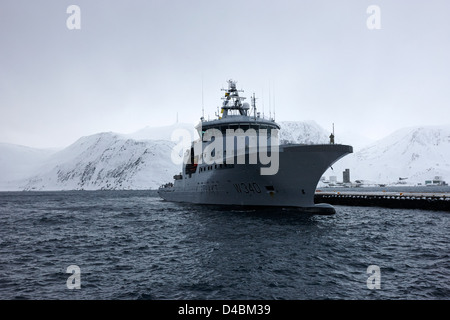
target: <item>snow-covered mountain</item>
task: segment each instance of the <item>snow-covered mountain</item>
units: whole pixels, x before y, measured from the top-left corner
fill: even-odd
[[[287,143],[312,144],[320,144],[329,142],[329,133],[327,132],[314,121],[306,121],[302,122],[296,121],[280,121],[279,123],[281,128],[279,134],[279,138],[280,144]]]
[[[73,190],[120,189],[155,189],[165,181],[170,181],[173,175],[181,169],[171,161],[171,153],[174,145],[172,141],[156,140],[140,140],[126,139],[121,135],[113,133],[100,133],[81,138],[73,144],[49,158],[34,176],[30,177],[22,187],[25,190]]]
[[[401,181],[413,184],[423,183],[427,180],[432,180],[436,176],[442,176],[444,180],[450,180],[450,126],[431,126],[421,127],[420,126],[401,129],[382,139],[369,145],[354,153],[345,157],[332,166],[334,170],[329,169],[325,174],[326,176],[333,175],[337,176],[342,181],[342,171],[348,167],[350,170],[350,176],[352,181],[358,180],[366,180],[381,183],[395,183],[400,181],[399,178],[405,179]]]
[[[318,144],[325,144],[330,142],[330,136],[331,132],[327,131],[317,124],[315,121],[310,120],[301,122],[297,121],[283,121],[277,122],[280,124],[281,128],[279,135],[280,139],[280,143]],[[345,131],[343,132],[339,131],[335,133],[335,143],[342,144],[352,145],[355,151],[357,151],[373,142],[374,141],[357,133],[349,131]]]
[[[24,146],[4,143],[0,143],[0,190],[16,190],[19,184],[23,183],[28,177],[37,172],[38,168],[44,164],[57,150],[38,149]]]
[[[178,123],[170,126],[160,127],[147,127],[130,134],[106,133],[101,133],[81,138],[70,146],[57,152],[12,145],[0,144],[0,166],[1,170],[0,183],[0,190],[58,190],[129,189],[154,189],[167,182],[171,181],[174,174],[180,173],[181,165],[173,162],[171,156],[173,148],[177,142],[172,141],[172,134],[178,130],[187,133],[192,140],[197,138],[193,124]],[[294,143],[321,143],[327,140],[325,132],[315,122],[286,122],[281,124],[283,129],[279,135],[284,139]]]
[[[81,138],[63,150],[43,150],[7,144],[0,144],[0,190],[64,190],[83,189],[87,190],[100,189],[154,189],[172,180],[173,175],[180,172],[181,165],[172,161],[172,151],[177,142],[171,141],[172,133],[178,129],[190,132],[195,139],[193,126],[189,124],[178,124],[170,126],[155,128],[148,127],[131,134],[101,133]],[[360,149],[361,138],[353,134],[336,134],[336,143],[355,145],[354,153],[341,159],[324,176],[337,176],[338,180],[342,180],[342,171],[349,167],[351,180],[369,180],[380,183],[389,183],[397,181],[399,177],[406,178],[409,183],[422,183],[437,176],[443,176],[444,180],[450,180],[450,126],[418,127],[402,129],[383,139]],[[301,122],[285,121],[279,122],[281,126],[280,137],[281,142],[312,144],[329,143],[329,133],[312,121]]]
[[[198,138],[195,128],[194,128],[196,124],[182,123],[177,123],[168,126],[156,127],[152,127],[148,126],[133,133],[129,134],[123,134],[122,137],[135,140],[161,140],[172,141],[172,134],[177,130],[183,130],[189,132],[193,140]]]

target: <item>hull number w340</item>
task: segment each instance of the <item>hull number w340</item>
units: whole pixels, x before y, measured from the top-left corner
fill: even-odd
[[[247,182],[249,183],[240,182],[242,183],[237,183],[233,184],[234,187],[238,194],[239,193],[248,193],[246,194],[253,193],[261,193],[261,189],[257,183],[253,182]]]

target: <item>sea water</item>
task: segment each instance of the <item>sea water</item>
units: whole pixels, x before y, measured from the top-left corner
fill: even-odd
[[[450,299],[450,213],[437,211],[335,206],[337,214],[330,216],[313,215],[286,209],[250,209],[181,204],[162,201],[154,191],[67,191],[63,192],[0,192],[0,299],[279,299]]]

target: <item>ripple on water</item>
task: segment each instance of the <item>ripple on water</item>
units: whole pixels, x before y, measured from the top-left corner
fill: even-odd
[[[210,206],[179,205],[162,201],[143,192],[110,192],[0,193],[0,243],[0,297],[7,299],[450,299],[450,254],[448,226],[450,217],[447,213],[410,210],[352,207],[336,207],[337,213],[333,216],[319,216],[300,214],[291,210],[257,210],[227,209]],[[73,263],[81,268],[81,290],[67,290],[66,281],[70,274],[66,273],[66,268]],[[381,290],[367,289],[367,266],[377,264],[381,271]]]

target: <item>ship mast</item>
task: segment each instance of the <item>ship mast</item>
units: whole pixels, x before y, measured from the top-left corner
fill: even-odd
[[[251,99],[253,112],[254,114],[254,118],[256,121],[256,100],[255,93],[253,93],[253,95]]]
[[[247,116],[247,112],[249,107],[247,102],[246,104],[241,102],[247,98],[241,96],[240,98],[239,93],[244,91],[236,89],[236,82],[230,79],[228,82],[228,89],[222,89],[222,91],[225,91],[225,96],[221,99],[225,101],[223,101],[221,113],[223,113],[222,117],[225,118],[230,115],[233,115],[233,110],[237,110],[239,113],[239,115]]]

